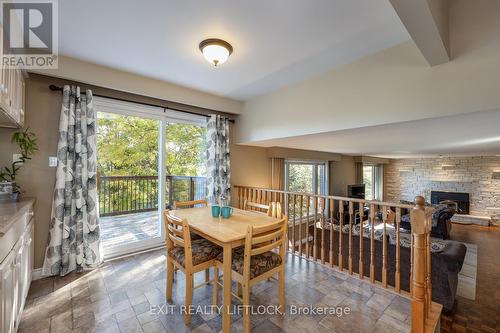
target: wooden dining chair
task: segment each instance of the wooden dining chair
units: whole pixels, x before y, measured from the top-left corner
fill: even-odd
[[[268,205],[252,202],[245,199],[243,207],[243,210],[261,212],[261,213],[265,213],[269,216],[274,217],[281,218],[282,214],[282,210],[281,203],[279,202],[272,202]]]
[[[196,273],[216,266],[216,257],[222,252],[222,248],[203,238],[198,240],[191,240],[190,233],[190,229],[187,221],[174,216],[166,209],[165,214],[165,223],[167,250],[167,266],[166,289],[166,298],[169,302],[172,298],[172,290],[174,277],[173,275],[175,268],[185,273],[186,278],[185,297],[185,304],[187,308],[192,305],[193,290],[207,283],[194,286],[194,274]],[[186,326],[190,324],[191,316],[187,310],[184,318]]]
[[[254,285],[278,274],[279,302],[279,309],[282,314],[285,310],[285,260],[287,225],[287,217],[285,216],[277,222],[267,226],[258,227],[248,226],[245,241],[245,246],[233,250],[232,255],[232,279],[242,285],[242,304],[244,308],[244,333],[250,332],[250,317],[249,313],[250,297],[250,288]],[[223,263],[223,252],[216,259],[214,290],[213,299],[214,305],[218,306],[218,290],[221,285],[219,281],[219,268]],[[272,251],[278,248],[278,251]],[[238,298],[238,295],[232,295]]]
[[[282,207],[280,202],[270,202],[269,208],[268,211],[268,216],[276,218],[282,218],[283,216]]]
[[[248,201],[250,200],[245,199],[243,206],[243,210],[251,211],[255,211],[263,213],[268,213],[269,209],[269,205],[262,204],[254,202]]]
[[[208,202],[207,199],[201,199],[203,200],[184,201],[174,201],[174,205],[173,207],[174,209],[185,208],[192,208],[196,206],[206,207],[208,206]]]
[[[193,208],[197,206],[206,207],[208,206],[208,202],[207,199],[200,199],[202,200],[182,201],[174,201],[174,205],[173,206],[174,210],[178,209],[189,208]],[[207,284],[210,283],[210,269],[206,269],[205,274],[205,281]],[[203,237],[195,233],[191,233],[191,241],[201,239],[203,239]]]

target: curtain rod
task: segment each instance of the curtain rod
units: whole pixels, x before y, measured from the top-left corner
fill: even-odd
[[[93,93],[93,96],[111,99],[126,102],[141,104],[154,107],[160,107],[164,109],[169,109],[175,111],[191,114],[199,116],[203,116],[207,118],[210,118],[210,116],[205,114],[188,111],[174,108],[170,107],[166,107],[161,105],[143,102],[139,102],[122,98],[107,96]],[[57,86],[53,84],[49,85],[49,87],[50,91],[63,91],[63,88]],[[235,123],[235,119],[228,119],[229,122],[234,123]]]

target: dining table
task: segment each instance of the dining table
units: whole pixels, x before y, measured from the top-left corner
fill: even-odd
[[[232,281],[231,277],[232,273],[232,249],[244,245],[248,226],[264,226],[275,223],[279,220],[269,216],[267,214],[255,211],[249,211],[233,208],[233,213],[229,218],[217,217],[213,217],[211,207],[205,207],[181,209],[170,211],[173,215],[187,221],[191,231],[220,246],[223,248],[223,296],[222,319],[223,332],[227,333],[231,333],[231,291]]]

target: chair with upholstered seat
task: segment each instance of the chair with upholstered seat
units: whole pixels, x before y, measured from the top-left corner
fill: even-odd
[[[244,247],[234,249],[232,253],[232,279],[242,285],[242,303],[244,307],[244,333],[250,332],[250,319],[249,315],[250,295],[250,288],[254,285],[262,281],[272,277],[276,274],[278,275],[279,301],[280,310],[283,314],[285,310],[285,254],[287,221],[287,217],[285,216],[277,222],[267,226],[257,227],[248,226]],[[223,255],[221,252],[216,260],[214,291],[213,299],[214,305],[218,305],[219,269],[223,262]],[[278,248],[277,252],[273,251]]]
[[[186,277],[185,300],[186,307],[192,306],[192,300],[193,290],[199,286],[194,287],[194,274],[201,271],[207,270],[211,267],[215,267],[216,263],[216,257],[222,252],[222,248],[205,239],[191,240],[189,226],[186,220],[179,219],[178,217],[172,215],[169,211],[165,211],[165,223],[167,250],[167,266],[166,299],[171,301],[172,297],[173,278],[174,268],[184,272]],[[191,316],[188,311],[185,315],[185,322],[188,326],[191,320]]]
[[[202,200],[184,201],[174,201],[174,205],[173,206],[174,210],[179,209],[189,208],[200,207],[207,207],[208,203],[207,199],[200,199]],[[202,239],[204,239],[203,237],[195,233],[191,233],[191,241]],[[210,279],[210,271],[208,268],[205,272],[205,279],[206,283],[209,283]]]

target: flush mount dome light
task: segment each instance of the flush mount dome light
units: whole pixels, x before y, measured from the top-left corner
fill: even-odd
[[[199,44],[199,48],[202,53],[207,61],[216,66],[223,63],[227,61],[228,58],[231,54],[233,50],[232,46],[227,42],[223,40],[219,39],[206,39]]]

